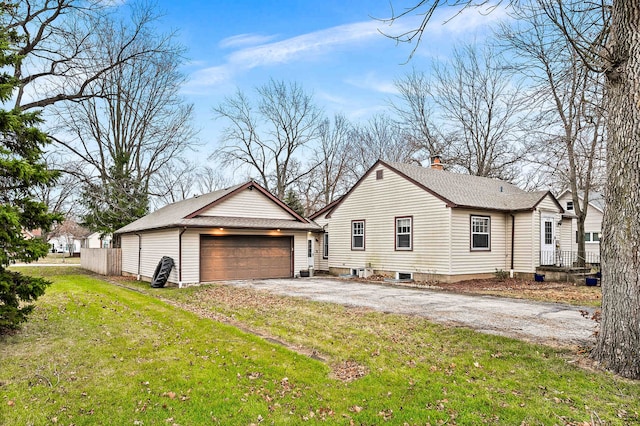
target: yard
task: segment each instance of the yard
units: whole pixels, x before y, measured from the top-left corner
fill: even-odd
[[[135,424],[314,424],[465,424],[550,425],[627,424],[640,422],[640,383],[627,381],[593,369],[585,355],[437,325],[417,317],[386,314],[370,310],[313,302],[221,285],[186,288],[151,289],[147,284],[121,279],[109,283],[71,267],[23,268],[24,272],[45,274],[54,281],[21,332],[3,339],[0,348],[0,424]]]

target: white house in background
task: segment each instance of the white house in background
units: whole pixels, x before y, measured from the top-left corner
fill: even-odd
[[[81,248],[81,240],[69,235],[57,235],[59,236],[51,237],[48,241],[50,248],[51,253],[63,253],[70,254],[79,253]]]
[[[589,195],[589,201],[587,209],[587,216],[585,222],[585,243],[586,261],[589,263],[600,263],[600,239],[602,228],[602,222],[605,204],[603,194],[592,190]],[[577,220],[575,217],[571,222],[571,231],[567,236],[567,240],[562,242],[564,247],[570,246],[572,252],[577,253]],[[557,198],[567,213],[574,214],[574,209],[571,190],[566,190]],[[583,203],[583,196],[579,195],[580,202]]]
[[[93,232],[82,239],[82,248],[109,248],[111,243],[112,237],[111,235],[106,235],[103,237],[101,237],[101,233],[97,232]]]
[[[477,277],[492,277],[497,270],[510,271],[514,274],[533,274],[538,266],[557,264],[564,233],[569,233],[571,220],[555,197],[548,191],[526,192],[504,181],[444,171],[437,158],[431,168],[381,161],[376,162],[345,196],[310,217],[324,230],[316,237],[322,248],[315,261],[317,269],[326,269],[334,274],[375,273],[419,280],[457,281]]]
[[[175,263],[168,281],[179,285],[229,279],[278,278],[297,276],[313,267],[316,235],[323,230],[318,225],[302,217],[254,181],[246,183],[168,205],[116,231],[121,236],[122,268],[123,274],[136,276],[140,279],[151,280],[158,264],[163,256],[171,257]]]

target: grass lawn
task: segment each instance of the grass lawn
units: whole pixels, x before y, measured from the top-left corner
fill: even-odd
[[[277,296],[251,290],[216,285],[183,289],[152,289],[145,284],[121,280],[129,289],[107,283],[73,268],[21,268],[25,273],[44,274],[54,281],[19,334],[0,339],[0,425],[85,424],[190,425],[201,424],[294,424],[309,423],[370,425],[375,424],[474,424],[537,425],[631,424],[640,421],[640,384],[576,366],[582,358],[573,353],[434,324],[418,317],[395,315]]]

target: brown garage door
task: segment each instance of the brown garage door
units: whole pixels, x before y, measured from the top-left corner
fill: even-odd
[[[292,276],[292,244],[291,237],[241,236],[229,236],[221,237],[201,236],[200,262],[201,282],[217,280],[267,278],[284,278]]]

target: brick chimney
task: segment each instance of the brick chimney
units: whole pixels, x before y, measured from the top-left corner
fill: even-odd
[[[442,164],[440,156],[434,156],[433,158],[432,156],[431,168],[435,170],[444,170],[443,164]]]

